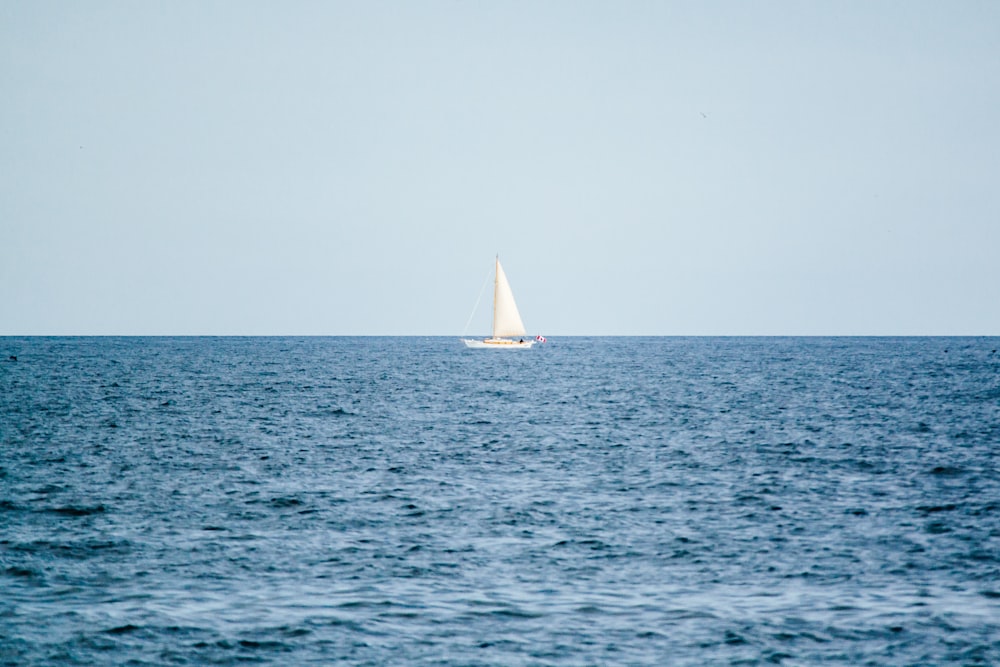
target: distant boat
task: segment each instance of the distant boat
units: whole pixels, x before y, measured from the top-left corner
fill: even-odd
[[[526,331],[517,308],[509,283],[497,256],[495,270],[492,333],[491,338],[481,339],[461,339],[468,348],[481,349],[528,349],[534,344],[533,340],[524,341]],[[512,339],[519,336],[519,340]]]

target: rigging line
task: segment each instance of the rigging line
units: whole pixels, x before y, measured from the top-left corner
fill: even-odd
[[[473,309],[465,326],[462,334],[463,336],[467,335],[467,331],[478,308],[483,293],[488,283],[493,270],[489,270],[480,291]]]

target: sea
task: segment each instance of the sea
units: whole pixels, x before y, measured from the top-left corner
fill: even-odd
[[[1000,654],[1000,338],[554,337],[526,351],[468,351],[456,337],[2,337],[0,341],[0,665],[998,665]]]

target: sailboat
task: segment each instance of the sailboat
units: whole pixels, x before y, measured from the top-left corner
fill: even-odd
[[[492,334],[491,338],[481,339],[461,339],[468,348],[481,349],[529,349],[535,341],[522,339],[526,331],[517,308],[509,283],[497,256],[495,270]],[[520,337],[519,341],[508,337]]]

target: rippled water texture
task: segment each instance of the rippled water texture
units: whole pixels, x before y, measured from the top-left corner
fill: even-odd
[[[450,338],[0,338],[0,379],[0,663],[14,665],[84,664],[447,664],[550,665],[619,664],[1000,664],[1000,338],[874,339],[567,338],[521,352],[471,351]]]

